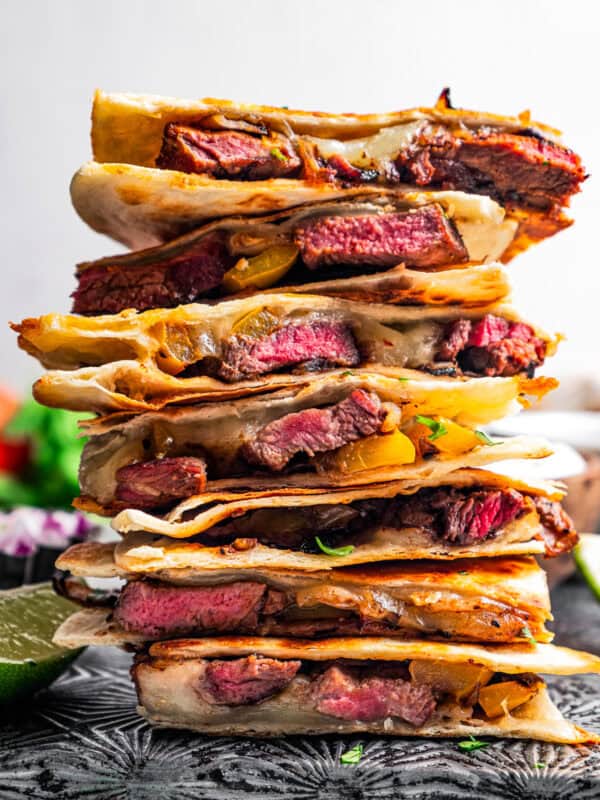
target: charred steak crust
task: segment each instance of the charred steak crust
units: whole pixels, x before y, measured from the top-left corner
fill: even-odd
[[[129,307],[141,311],[157,307],[168,308],[192,302],[216,289],[221,284],[224,274],[235,262],[226,249],[224,234],[215,231],[169,258],[157,255],[155,260],[144,258],[136,266],[105,263],[93,265],[84,270],[77,276],[78,286],[73,295],[72,312],[82,314],[116,314]]]
[[[386,415],[377,394],[356,388],[347,398],[332,406],[321,408],[312,408],[289,414],[268,424],[257,433],[253,439],[242,446],[242,453],[248,462],[279,472],[297,453],[304,453],[309,456],[339,448],[348,443],[373,434],[379,430]]]
[[[339,264],[371,265],[390,267],[402,262],[410,266],[427,267],[464,262],[468,259],[468,253],[456,229],[439,205],[434,204],[410,211],[351,216],[325,216],[308,219],[295,229],[295,238],[305,265],[313,270],[321,266]]]
[[[117,502],[134,508],[147,509],[163,507],[181,499],[190,497],[203,491],[206,486],[206,465],[203,459],[195,457],[166,457],[124,466],[117,470],[116,475],[117,484],[115,498]]]
[[[204,129],[182,124],[168,123],[164,131],[162,147],[155,165],[160,168],[176,170],[188,173],[207,174],[217,178],[227,178],[247,180],[260,180],[288,176],[299,172],[301,162],[292,144],[286,137],[279,135],[275,138],[258,137],[244,132],[232,130],[220,131]]]
[[[357,366],[360,362],[360,355],[349,326],[339,322],[313,321],[311,322],[286,325],[262,337],[235,336],[226,344],[222,362],[218,371],[218,376],[230,383],[295,365],[314,362],[322,359],[323,363],[331,367],[340,366]]]
[[[546,343],[540,338],[535,336],[534,330],[529,326],[520,322],[514,322],[489,314],[476,323],[466,319],[456,320],[448,325],[440,342],[436,356],[438,362],[457,363],[464,373],[489,376],[511,376],[524,372],[532,375],[536,367],[544,363],[546,352]]]
[[[543,497],[533,497],[535,506],[540,518],[541,528],[541,533],[546,549],[546,556],[553,557],[568,552],[577,544],[579,537],[575,529],[573,522],[560,503]]]
[[[251,655],[244,658],[229,660],[210,660],[207,664],[203,680],[197,689],[202,698],[210,704],[234,706],[254,704],[265,700],[283,691],[293,679],[301,666],[301,660],[281,660]]]
[[[334,665],[325,671],[314,683],[312,695],[315,706],[320,713],[342,719],[371,722],[393,717],[399,718],[416,727],[424,725],[436,709],[436,701],[431,688],[425,685],[416,685],[400,677],[382,677],[375,675],[360,677],[356,671]]]

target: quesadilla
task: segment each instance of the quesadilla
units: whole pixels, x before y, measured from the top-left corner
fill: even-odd
[[[112,562],[125,573],[148,574],[165,581],[184,579],[195,570],[245,569],[326,570],[360,564],[409,559],[451,559],[530,554],[541,554],[550,557],[570,551],[578,539],[571,520],[560,505],[561,489],[549,483],[528,483],[483,470],[463,468],[454,471],[348,489],[325,490],[287,489],[238,493],[209,493],[184,501],[170,513],[163,516],[129,508],[116,516],[112,525],[124,537],[106,557],[106,567],[112,575]],[[85,549],[70,551],[71,566],[60,566],[81,575],[97,573],[86,571],[90,556]]]
[[[368,115],[318,113],[240,104],[219,100],[190,101],[130,94],[108,94],[98,91],[95,96],[92,117],[92,142],[95,161],[84,166],[72,181],[72,200],[85,222],[134,248],[150,246],[170,239],[208,219],[239,214],[255,214],[369,194],[403,197],[411,191],[442,189],[488,196],[503,204],[521,229],[513,251],[503,254],[507,259],[527,246],[527,241],[539,240],[571,224],[561,210],[586,176],[579,157],[558,142],[559,132],[532,120],[527,112],[515,118],[451,109],[447,93],[443,93],[435,107]]]
[[[233,401],[171,408],[143,414],[119,414],[83,422],[82,431],[89,439],[83,450],[80,469],[81,508],[107,514],[125,507],[167,510],[177,502],[208,491],[294,487],[317,488],[371,484],[394,478],[422,478],[451,471],[460,464],[475,466],[501,459],[519,450],[519,438],[499,445],[475,427],[501,417],[518,406],[524,392],[537,389],[534,382],[517,377],[463,380],[441,379],[420,382],[367,373],[345,373],[318,378],[302,386]],[[541,458],[550,452],[546,443],[526,440],[521,449]]]
[[[260,569],[188,570],[180,577],[173,570],[172,581],[156,580],[155,575],[129,575],[116,568],[114,573],[122,577],[133,577],[121,588],[113,610],[108,606],[98,608],[98,598],[92,597],[94,607],[76,613],[57,633],[57,640],[70,647],[97,643],[127,645],[184,636],[201,636],[221,633],[293,637],[368,636],[375,635],[490,642],[550,641],[552,637],[543,624],[552,617],[545,573],[531,557],[445,562],[414,561],[319,571]],[[61,557],[58,564],[74,564],[76,571],[94,571],[94,548],[88,548],[80,554],[76,551]],[[65,595],[76,600],[82,595],[79,584],[72,596],[68,578],[63,584]],[[99,625],[90,639],[87,632]]]
[[[170,640],[154,644],[136,657],[131,671],[138,692],[139,710],[149,721],[160,726],[192,729],[206,734],[271,736],[297,734],[368,732],[391,735],[456,736],[484,735],[526,738],[572,744],[600,742],[600,738],[566,721],[548,697],[544,681],[535,673],[568,675],[600,672],[600,657],[547,644],[482,645],[416,641],[374,637],[309,640],[245,637]]]
[[[117,313],[130,307],[140,311],[269,289],[334,296],[367,302],[388,302],[404,305],[433,303],[482,304],[499,301],[509,292],[506,277],[498,265],[479,268],[462,264],[494,261],[502,255],[514,238],[517,222],[504,219],[500,207],[488,200],[493,209],[486,216],[471,202],[456,203],[451,193],[440,193],[435,202],[421,205],[383,197],[314,205],[266,216],[222,218],[161,246],[77,265],[77,288],[73,295],[73,312],[85,314]]]
[[[180,380],[204,378],[194,385],[198,391],[212,387],[220,391],[253,380],[268,388],[271,375],[284,372],[313,373],[336,369],[396,367],[449,376],[492,376],[532,375],[556,349],[558,339],[522,320],[510,306],[498,305],[473,308],[413,307],[359,303],[312,295],[262,294],[209,306],[193,304],[172,309],[155,309],[137,314],[129,310],[117,315],[91,317],[51,314],[12,325],[19,336],[19,346],[50,369],[68,370],[132,360]]]

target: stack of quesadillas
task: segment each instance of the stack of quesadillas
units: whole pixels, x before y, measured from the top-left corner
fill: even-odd
[[[512,479],[492,469],[505,459],[544,457],[551,452],[546,442],[522,437],[494,441],[481,427],[538,399],[557,383],[536,373],[559,342],[512,309],[503,262],[572,223],[563,210],[585,176],[579,157],[561,144],[558,132],[522,116],[504,117],[453,109],[445,91],[434,108],[375,115],[332,115],[211,100],[193,101],[98,93],[93,108],[93,157],[72,182],[72,201],[85,222],[135,250],[78,266],[71,315],[52,314],[15,325],[21,346],[50,370],[35,384],[35,396],[46,405],[97,412],[82,428],[87,440],[81,461],[79,508],[112,517],[119,543],[79,543],[59,558],[59,589],[85,606],[60,627],[55,640],[64,645],[117,644],[135,650],[132,672],[142,714],[156,724],[208,732],[264,735],[359,731],[430,736],[499,735],[578,743],[597,739],[564,719],[548,697],[542,675],[600,671],[600,658],[554,646],[546,624],[551,618],[546,576],[533,555],[551,557],[571,550],[578,537],[562,507],[560,485]],[[97,596],[85,578],[121,577],[118,594]]]

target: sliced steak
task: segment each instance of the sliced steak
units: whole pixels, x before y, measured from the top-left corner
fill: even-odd
[[[579,185],[585,178],[585,172],[578,156],[563,146],[537,136],[485,131],[462,133],[460,137],[454,137],[447,131],[439,129],[426,131],[407,149],[400,154],[396,163],[402,181],[435,188],[452,189],[488,195],[505,204],[511,203],[549,210],[557,204],[565,204],[571,195],[579,190]]]
[[[247,180],[260,180],[290,175],[299,171],[301,162],[291,143],[284,136],[269,139],[234,130],[217,131],[204,129],[170,122],[165,128],[161,150],[156,162],[156,167],[191,173],[206,174],[216,178],[229,178]]]
[[[333,665],[319,677],[313,686],[313,698],[316,708],[320,713],[343,719],[369,722],[383,720],[390,717],[400,718],[416,727],[424,725],[434,712],[436,704],[431,688],[425,685],[416,685],[401,678],[372,676],[360,678],[352,670]]]
[[[286,325],[262,337],[235,336],[225,347],[222,363],[218,371],[219,376],[228,382],[232,382],[274,371],[294,365],[319,362],[320,370],[342,366],[355,366],[360,363],[360,355],[350,328],[346,325],[338,322],[312,321],[312,322]]]
[[[301,662],[297,660],[280,660],[252,655],[247,657],[230,660],[212,660],[208,662],[202,684],[198,689],[204,700],[212,704],[237,706],[258,703],[282,691],[293,679],[300,668]]]
[[[222,235],[214,232],[174,256],[157,256],[155,261],[150,255],[137,264],[111,264],[105,260],[84,270],[77,276],[78,286],[73,295],[73,312],[83,314],[114,314],[131,307],[139,311],[160,307],[171,307],[195,301],[221,284],[224,274],[233,264],[234,260],[229,255]]]
[[[552,501],[546,498],[537,496],[533,498],[534,503],[540,517],[541,533],[546,549],[546,556],[553,557],[569,551],[577,544],[579,538],[571,519],[559,502]]]
[[[248,633],[256,631],[261,613],[276,614],[286,606],[285,595],[258,582],[242,581],[211,586],[178,586],[141,580],[128,583],[122,590],[113,617],[126,631],[143,635],[150,639],[166,638],[185,635],[239,631]]]
[[[376,394],[357,388],[346,399],[332,406],[324,408],[312,408],[287,415],[270,423],[258,432],[252,440],[243,445],[242,454],[250,463],[265,467],[273,471],[281,471],[298,452],[312,456],[318,453],[336,449],[348,443],[373,434],[379,430],[386,414]]]
[[[520,322],[514,322],[489,314],[476,323],[466,319],[456,320],[447,327],[439,344],[436,356],[436,361],[457,362],[463,372],[489,376],[511,376],[524,372],[531,375],[536,367],[544,363],[546,352],[546,343],[538,337],[530,326]]]
[[[442,513],[443,525],[442,539],[452,543],[465,544],[472,544],[490,537],[514,519],[524,506],[524,497],[518,492],[509,488],[508,490],[486,490],[479,492],[472,492],[466,496],[455,496],[445,492],[434,494],[431,499],[432,508]]]
[[[407,498],[398,498],[391,502],[384,515],[383,524],[393,528],[413,527],[423,529],[451,544],[470,545],[491,537],[517,516],[526,504],[523,495],[513,489],[499,490],[492,489],[470,490],[463,490],[450,487],[443,487],[439,489],[425,489]]]
[[[325,216],[306,220],[295,230],[295,238],[305,264],[310,269],[330,264],[392,266],[403,262],[410,266],[429,267],[468,261],[468,253],[457,231],[440,206],[433,204],[413,211],[352,216]]]
[[[166,457],[145,462],[141,462],[121,467],[116,473],[117,486],[115,494],[116,500],[133,508],[148,509],[163,507],[180,499],[186,498],[202,492],[206,485],[206,465],[202,459],[194,457]]]

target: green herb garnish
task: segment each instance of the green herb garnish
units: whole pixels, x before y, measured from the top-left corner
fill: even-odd
[[[524,626],[521,628],[520,635],[521,637],[526,639],[529,643],[535,645],[536,641],[533,636],[528,626]]]
[[[432,432],[428,437],[428,440],[433,441],[447,434],[448,432],[447,428],[439,421],[435,420],[432,418],[420,415],[416,415],[415,419],[420,424],[424,425],[429,428]]]
[[[541,162],[543,166],[549,166],[551,161],[545,160]]]
[[[457,573],[460,575],[467,575],[470,573],[466,570],[462,570]]]
[[[363,754],[363,749],[364,749],[362,744],[359,744],[342,754],[339,761],[343,764],[358,764]]]
[[[534,769],[542,769],[548,766],[547,765],[547,764],[543,762],[535,762],[533,766],[536,768]]]
[[[396,379],[400,382],[406,382],[410,379],[406,377],[399,377]]]
[[[351,554],[355,548],[353,545],[348,545],[337,548],[331,548],[325,545],[317,535],[315,538],[316,542],[321,551],[328,555],[333,556],[338,556],[342,557]]]
[[[275,147],[270,150],[270,154],[277,159],[281,161],[286,161],[287,159],[286,157],[281,151],[278,147]]]
[[[348,370],[341,373],[341,377],[345,377],[352,376],[355,374],[352,371]]]
[[[500,444],[503,442],[497,442],[490,438],[488,434],[480,430],[476,430],[475,433],[476,437],[484,444],[490,446],[495,446]]]
[[[466,752],[470,752],[489,746],[490,742],[485,742],[477,739],[471,735],[468,740],[460,741],[458,744],[458,748]]]

